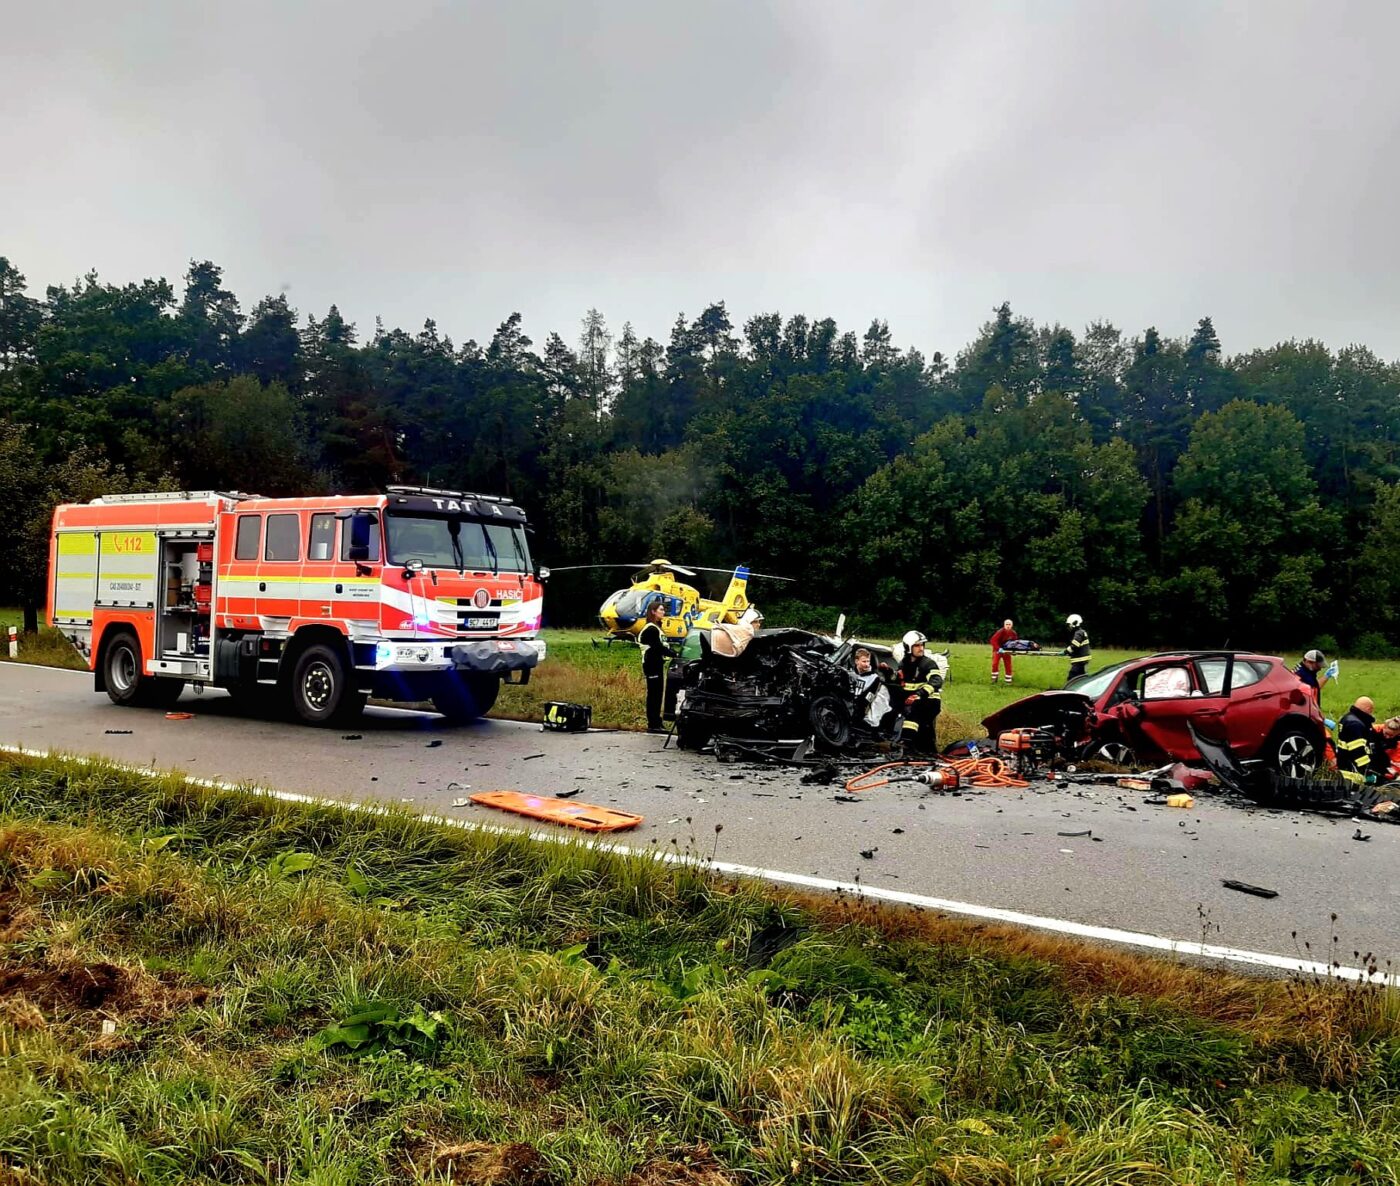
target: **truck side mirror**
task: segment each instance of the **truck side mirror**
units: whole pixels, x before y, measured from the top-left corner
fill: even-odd
[[[536,573],[537,579],[543,582],[548,580],[551,575],[551,570],[546,566],[539,566]]]
[[[374,520],[371,516],[361,513],[355,513],[348,518],[349,542],[346,555],[351,561],[360,562],[368,561],[370,554],[371,531],[374,525]]]

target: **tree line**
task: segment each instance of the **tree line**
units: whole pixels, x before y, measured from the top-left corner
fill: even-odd
[[[1095,639],[1144,646],[1332,647],[1388,655],[1400,620],[1400,368],[1363,347],[1293,341],[1227,358],[1209,316],[1184,341],[1096,322],[1078,334],[996,308],[976,339],[952,357],[898,346],[881,319],[858,335],[825,318],[759,313],[736,327],[722,301],[675,322],[664,344],[589,310],[573,343],[552,332],[539,347],[512,313],[485,343],[451,341],[430,319],[417,334],[378,325],[364,335],[336,309],[302,318],[282,295],[264,297],[246,313],[213,262],[192,262],[180,292],[165,279],[111,285],[94,274],[32,296],[19,269],[0,256],[0,549],[0,602],[42,606],[48,513],[56,501],[136,488],[232,489],[275,494],[374,490],[398,482],[508,494],[525,504],[536,527],[535,552],[549,565],[652,558],[721,566],[741,561],[800,580],[753,590],[771,617],[828,629],[843,610],[862,628],[922,628],[934,638],[983,638],[1008,615],[1024,633],[1059,643],[1067,612],[1083,613]],[[625,582],[625,571],[560,575],[546,601],[555,624],[586,622],[606,591]]]

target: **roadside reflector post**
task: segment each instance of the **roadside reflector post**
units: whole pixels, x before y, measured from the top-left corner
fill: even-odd
[[[18,629],[15,625],[8,626],[8,652],[9,658],[14,659],[18,657]]]

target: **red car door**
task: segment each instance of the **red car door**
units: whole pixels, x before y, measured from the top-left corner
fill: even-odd
[[[1272,667],[1265,659],[1243,659],[1237,657],[1234,661],[1221,738],[1226,739],[1239,757],[1247,759],[1255,756],[1281,716],[1288,711],[1297,711],[1296,706],[1289,704],[1286,692],[1298,690],[1289,683],[1282,695],[1277,680],[1269,679]],[[1207,683],[1218,682],[1222,678],[1225,661],[1222,657],[1199,660],[1202,677]],[[1300,695],[1297,702],[1304,703]]]
[[[1200,757],[1186,727],[1188,720],[1205,735],[1218,736],[1223,732],[1223,716],[1227,699],[1222,687],[1212,689],[1204,683],[1195,663],[1191,659],[1179,658],[1145,666],[1134,673],[1136,698],[1126,706],[1125,713],[1130,723],[1124,734],[1130,736],[1135,730],[1148,745],[1137,746],[1144,751],[1149,747],[1171,758],[1188,761]]]

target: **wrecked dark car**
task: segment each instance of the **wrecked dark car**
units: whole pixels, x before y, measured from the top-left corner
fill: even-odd
[[[765,742],[811,738],[817,746],[830,751],[884,739],[879,727],[889,709],[888,696],[878,676],[857,676],[851,658],[857,645],[870,650],[876,662],[890,662],[890,649],[787,628],[758,631],[739,656],[728,658],[705,649],[699,659],[675,665],[672,679],[678,686],[675,716],[677,742],[684,749],[701,749],[716,736]]]
[[[1243,652],[1213,651],[1162,653],[1116,664],[1075,680],[1064,689],[1039,693],[1022,699],[983,719],[990,737],[1013,728],[1032,727],[1049,730],[1062,757],[1072,760],[1097,759],[1125,765],[1173,760],[1198,761],[1200,756],[1189,725],[1207,736],[1223,738],[1238,759],[1259,761],[1285,776],[1298,779],[1313,774],[1325,753],[1326,728],[1315,700],[1281,658]]]

